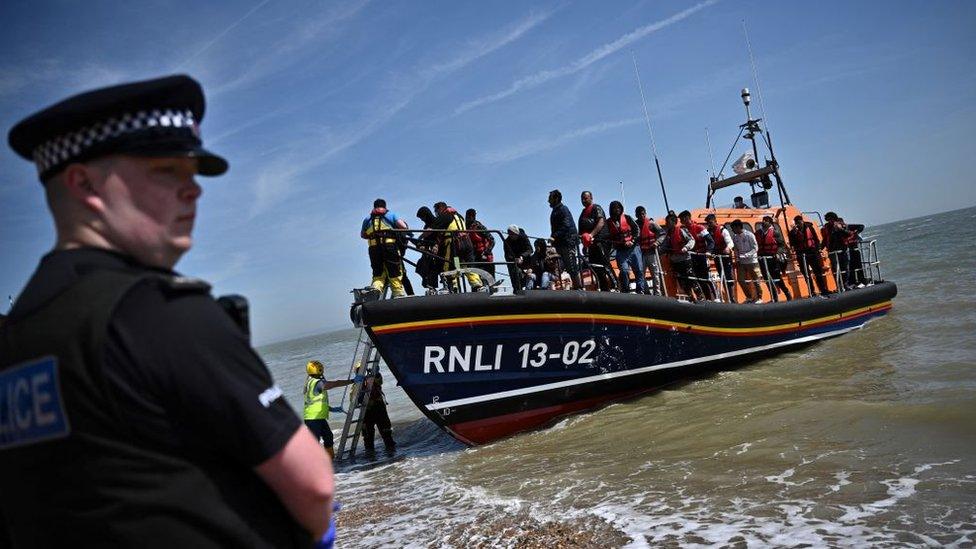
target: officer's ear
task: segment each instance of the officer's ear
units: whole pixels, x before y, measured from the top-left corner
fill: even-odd
[[[87,164],[81,163],[71,163],[56,178],[52,183],[60,185],[74,201],[84,205],[86,209],[98,211],[102,205],[95,183],[97,169]]]

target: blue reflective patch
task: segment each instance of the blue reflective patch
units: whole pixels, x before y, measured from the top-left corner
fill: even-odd
[[[68,435],[70,431],[61,396],[57,361],[56,357],[49,356],[16,366],[0,373],[0,450],[18,446],[31,444]]]

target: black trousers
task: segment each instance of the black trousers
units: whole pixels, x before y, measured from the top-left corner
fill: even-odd
[[[697,301],[698,297],[701,293],[700,288],[696,281],[692,279],[692,270],[690,261],[686,260],[677,260],[671,259],[671,266],[680,288],[692,301]]]
[[[373,275],[375,277],[384,275],[384,270],[389,277],[396,277],[401,275],[402,260],[397,247],[395,243],[383,243],[370,246],[368,251]]]
[[[365,451],[370,452],[374,451],[374,446],[375,430],[378,429],[383,440],[386,451],[392,451],[396,445],[392,435],[392,427],[385,404],[381,403],[377,403],[367,407],[364,415],[363,436]]]
[[[797,258],[800,264],[801,271],[805,278],[811,295],[814,295],[814,286],[811,277],[811,271],[815,279],[820,295],[825,295],[829,293],[824,274],[821,257],[819,251],[805,251],[797,254]]]
[[[592,270],[597,279],[600,291],[608,291],[612,288],[611,273],[612,269],[609,251],[609,244],[602,242],[593,242],[587,250],[587,256],[592,268],[593,265],[599,265],[602,267],[593,267]]]
[[[312,433],[317,442],[321,439],[323,446],[327,448],[333,447],[334,443],[334,437],[326,419],[307,419],[303,421],[307,427]]]
[[[709,277],[709,269],[707,257],[703,255],[691,255],[691,264],[694,276],[700,280],[696,281],[703,292],[705,299],[712,300],[715,298],[715,292]]]
[[[787,300],[793,299],[782,277],[781,269],[779,259],[775,256],[759,256],[759,261],[762,274],[768,283],[772,282],[776,284],[770,286],[770,290],[772,295],[773,301],[778,301],[778,294],[775,288],[779,288],[783,293]]]

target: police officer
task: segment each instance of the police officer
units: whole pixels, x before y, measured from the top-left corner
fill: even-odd
[[[330,427],[327,421],[330,411],[343,412],[342,408],[333,408],[329,406],[328,393],[329,389],[346,386],[363,381],[363,376],[357,375],[354,379],[329,381],[324,379],[324,366],[319,360],[312,360],[306,363],[307,377],[304,384],[303,395],[304,404],[303,417],[305,423],[317,441],[321,441],[330,457],[334,457],[334,438]]]
[[[395,214],[387,209],[387,205],[384,199],[379,198],[374,201],[372,211],[362,222],[361,237],[367,240],[369,257],[372,271],[372,278],[371,285],[373,289],[382,292],[388,283],[393,297],[397,298],[406,296],[403,283],[404,274],[402,264],[402,257],[397,244],[396,233],[391,229],[408,229],[406,223]]]
[[[174,76],[99,89],[69,98],[21,121],[9,133],[9,144],[20,156],[35,162],[58,235],[54,250],[44,256],[0,331],[0,523],[0,546],[49,547],[73,543],[91,546],[214,547],[308,547],[328,529],[334,487],[330,460],[286,402],[244,332],[211,297],[207,283],[180,275],[171,269],[189,248],[201,189],[194,176],[217,176],[227,171],[227,161],[203,148],[199,128],[205,105],[201,86],[188,76]]]

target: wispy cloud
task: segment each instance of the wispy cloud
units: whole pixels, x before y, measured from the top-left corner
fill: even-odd
[[[272,0],[263,0],[257,4],[234,22],[219,33],[205,44],[192,55],[175,67],[178,70],[188,65],[205,53],[224,37],[240,25],[244,21],[261,8]]]
[[[66,92],[80,91],[113,84],[135,77],[136,71],[112,65],[90,62],[70,64],[56,58],[35,60],[15,66],[0,66],[0,97],[23,93],[30,89],[34,90],[33,95],[37,95],[37,88],[54,87],[59,95],[66,95]]]
[[[642,123],[642,118],[635,117],[626,119],[605,122],[575,129],[557,136],[535,139],[516,144],[512,146],[492,151],[486,151],[478,154],[472,160],[478,163],[489,164],[505,163],[542,152],[554,149],[576,140],[592,135],[602,133],[623,127]]]
[[[435,81],[461,69],[518,39],[550,17],[555,11],[531,14],[531,15],[481,39],[473,41],[461,48],[459,52],[445,60],[422,66],[409,75],[391,78],[391,81],[405,83],[394,88],[387,97],[377,103],[383,107],[369,110],[370,114],[344,130],[336,132],[329,128],[322,128],[320,136],[301,140],[260,172],[256,180],[255,199],[251,211],[252,218],[262,213],[289,194],[294,186],[297,178],[364,140],[377,131],[410,104],[416,96],[423,92]]]
[[[364,10],[371,0],[359,0],[351,3],[341,3],[323,12],[315,14],[303,14],[302,22],[295,28],[285,32],[277,43],[269,47],[243,65],[248,67],[234,78],[226,79],[209,93],[213,96],[246,88],[297,63],[308,61],[300,53],[311,49],[314,45],[334,39],[342,33],[345,24]],[[226,30],[208,44],[206,50],[229,31]],[[216,63],[223,66],[228,61],[224,59],[218,59]],[[251,10],[248,15],[264,5],[263,2]],[[247,15],[228,28],[236,27]],[[240,58],[232,60],[240,67]]]
[[[546,70],[534,74],[517,80],[506,89],[491,95],[483,96],[464,103],[455,109],[455,113],[460,114],[475,108],[499,101],[527,89],[533,88],[551,80],[576,73],[606,57],[651,34],[675,24],[701,10],[718,2],[720,0],[706,0],[662,20],[641,27],[593,50],[576,60],[559,68]]]

